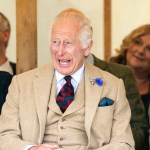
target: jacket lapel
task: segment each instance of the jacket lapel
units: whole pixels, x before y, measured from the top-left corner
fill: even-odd
[[[93,78],[101,78],[102,80],[102,75],[100,71],[100,70],[95,69],[95,67],[93,65],[85,63],[85,128],[87,133],[88,139],[89,142],[90,140],[90,131],[93,120],[98,106],[98,104],[101,98],[103,88],[103,84],[102,86],[100,86],[95,83],[94,85],[92,84],[91,83],[90,79]]]
[[[50,100],[48,105],[50,106],[48,106],[49,108],[50,109],[54,112],[58,114],[62,115],[62,113],[59,107],[56,102],[56,79],[54,76],[52,83],[52,85],[50,91],[50,99],[49,97]]]
[[[41,72],[41,69],[39,73],[38,70],[35,75],[36,77],[36,78],[33,82],[33,86],[35,94],[35,98],[37,111],[37,115],[38,115],[40,131],[39,132],[40,137],[39,138],[38,143],[41,144],[43,139],[45,128],[47,113],[48,109],[48,105],[50,93],[50,90],[53,78],[54,73],[54,69],[52,67],[49,66],[45,67]]]

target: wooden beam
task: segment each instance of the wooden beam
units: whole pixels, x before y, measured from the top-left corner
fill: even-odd
[[[108,57],[111,56],[111,0],[104,0],[104,58],[106,61]]]
[[[16,43],[17,51],[16,53],[17,57],[17,74],[21,73],[34,68],[37,67],[37,0],[30,0],[32,1],[24,0],[16,0],[16,35],[17,45]]]

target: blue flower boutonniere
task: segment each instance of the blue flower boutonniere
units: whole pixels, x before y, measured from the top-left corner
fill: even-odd
[[[103,80],[100,78],[91,78],[90,80],[92,85],[96,84],[95,83],[100,86],[104,85],[103,84]]]

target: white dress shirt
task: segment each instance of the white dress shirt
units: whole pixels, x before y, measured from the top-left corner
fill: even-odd
[[[83,75],[84,69],[84,65],[82,65],[82,66],[78,71],[71,75],[72,79],[71,78],[71,82],[74,88],[74,94],[76,91],[78,86]],[[56,93],[58,94],[60,90],[66,82],[64,78],[66,76],[59,73],[60,72],[55,71],[55,74],[57,82]]]

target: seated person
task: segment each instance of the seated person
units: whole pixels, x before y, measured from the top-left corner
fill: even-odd
[[[149,119],[149,125],[150,123],[150,104],[149,107],[149,111],[148,109]],[[149,129],[149,148],[150,146],[150,127]]]
[[[7,17],[1,12],[0,13],[0,71],[4,71],[8,72],[12,75],[15,75],[16,73],[16,63],[10,61],[6,54],[7,53],[7,49],[9,42],[11,31],[11,26],[9,21]]]
[[[107,72],[102,70],[87,62],[85,58],[89,55],[93,43],[92,36],[93,31],[89,19],[81,12],[75,9],[67,9],[57,15],[52,25],[50,37],[51,38],[50,45],[51,58],[52,62],[46,65],[15,76],[10,86],[6,101],[3,107],[0,119],[0,149],[3,150],[134,150],[134,140],[130,126],[131,110],[128,101],[126,97],[124,85],[122,80]]]
[[[109,59],[109,61],[125,65],[129,66],[132,70],[135,77],[141,98],[145,108],[146,121],[150,128],[149,121],[148,110],[150,102],[150,24],[145,24],[143,25],[138,27],[133,30],[127,35],[124,38],[121,43],[119,48],[117,49],[116,50],[117,54],[115,56],[111,56]]]

